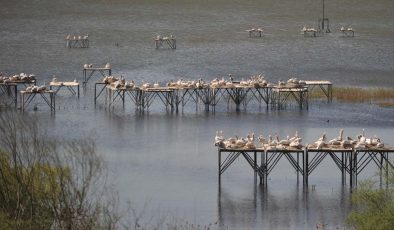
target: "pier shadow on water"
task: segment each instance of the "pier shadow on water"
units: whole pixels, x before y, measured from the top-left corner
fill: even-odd
[[[218,186],[217,211],[219,225],[219,229],[315,229],[324,226],[324,229],[345,229],[345,219],[351,209],[350,192],[346,186],[337,186],[335,188],[328,188],[324,186],[318,187],[304,187],[300,184],[283,182],[273,183],[266,188],[255,182],[249,181],[241,184],[223,183]],[[246,192],[245,188],[247,185],[251,188]],[[242,186],[242,189],[234,187],[235,186]]]

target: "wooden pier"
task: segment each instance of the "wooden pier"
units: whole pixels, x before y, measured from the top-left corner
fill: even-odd
[[[27,107],[31,104],[34,98],[38,95],[43,99],[43,100],[49,107],[52,112],[55,112],[55,95],[56,95],[55,91],[51,90],[37,91],[38,92],[28,91],[22,90],[24,91],[20,91],[21,99],[21,110],[24,111],[25,111]]]
[[[176,49],[176,40],[174,36],[172,35],[171,35],[168,37],[165,36],[165,37],[158,35],[154,40],[155,44],[155,48],[158,49],[166,48],[171,49]]]
[[[65,39],[65,47],[68,48],[88,48],[89,46],[89,42],[88,35],[78,36],[74,36],[68,35]]]
[[[70,82],[52,82],[54,81],[50,82],[50,89],[51,91],[54,87],[55,88],[54,92],[57,94],[60,90],[61,88],[65,87],[72,95],[76,95],[79,99],[80,95],[80,85],[79,83],[74,81]],[[75,88],[77,89],[74,89]]]
[[[328,157],[332,159],[341,174],[342,182],[345,186],[348,175],[350,188],[357,187],[357,177],[370,163],[374,163],[378,167],[380,174],[380,183],[382,186],[382,176],[384,171],[387,177],[389,168],[393,170],[394,167],[389,158],[389,154],[394,154],[394,149],[390,148],[367,148],[359,150],[352,148],[345,148],[338,146],[329,146],[325,148],[319,149],[312,145],[307,145],[307,147],[299,149],[295,148],[274,149],[264,148],[253,148],[229,149],[218,147],[218,179],[221,184],[221,176],[241,155],[247,161],[253,172],[255,177],[259,176],[261,185],[267,185],[267,178],[281,159],[286,159],[291,165],[297,173],[297,183],[301,174],[303,178],[303,185],[308,187],[310,174],[315,171],[324,159]],[[260,165],[258,158],[260,154]]]
[[[308,87],[299,87],[293,88],[272,86],[258,87],[245,86],[237,84],[230,86],[224,86],[218,87],[209,85],[205,87],[196,88],[192,87],[161,87],[157,88],[153,87],[145,88],[138,87],[130,88],[115,88],[108,84],[98,82],[95,86],[94,100],[96,105],[99,96],[107,89],[105,104],[113,107],[115,101],[121,99],[124,105],[127,100],[131,99],[133,105],[142,110],[148,110],[151,104],[156,100],[161,100],[162,104],[168,109],[177,111],[185,106],[189,103],[194,103],[197,109],[199,103],[204,105],[206,111],[215,111],[216,106],[221,102],[226,103],[228,108],[231,104],[235,105],[236,111],[240,111],[242,106],[245,110],[252,101],[264,106],[268,109],[270,105],[272,108],[281,109],[285,108],[287,104],[294,104],[301,109],[308,109],[309,105],[308,98]],[[116,91],[125,91],[126,94],[130,91],[139,96],[127,97],[119,97],[110,96],[120,93]],[[115,100],[109,103],[109,100]]]

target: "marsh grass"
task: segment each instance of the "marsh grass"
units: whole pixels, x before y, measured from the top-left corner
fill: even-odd
[[[382,106],[386,107],[390,107],[394,106],[394,88],[369,88],[347,87],[333,87],[333,98],[339,101],[345,102],[362,103],[373,103]],[[321,99],[326,98],[322,91],[315,88],[310,94],[310,99]]]

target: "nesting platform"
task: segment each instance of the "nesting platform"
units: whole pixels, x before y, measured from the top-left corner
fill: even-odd
[[[319,31],[313,28],[309,28],[305,27],[301,30],[303,33],[305,38],[306,37],[316,37],[316,36],[318,32]]]
[[[231,101],[234,104],[237,111],[239,111],[242,105],[246,110],[247,105],[253,101],[259,104],[265,104],[268,110],[269,105],[273,108],[282,109],[285,105],[295,103],[301,109],[308,109],[308,87],[286,88],[273,86],[259,87],[244,86],[237,84],[230,86],[223,86],[219,87],[213,86],[200,87],[196,88],[192,87],[153,87],[147,88],[135,87],[131,88],[125,87],[121,87],[117,88],[105,83],[96,83],[95,90],[94,100],[96,104],[98,98],[104,91],[107,87],[106,105],[114,106],[116,101],[120,99],[124,106],[126,100],[131,99],[132,103],[139,109],[148,109],[155,99],[160,99],[167,108],[178,111],[180,106],[184,107],[189,103],[194,103],[197,109],[198,104],[202,103],[208,112],[211,108],[214,112],[216,106],[221,102],[227,103],[228,107]],[[139,96],[127,97],[120,97],[119,93],[127,95],[129,91]],[[117,94],[117,97],[111,96]],[[111,104],[107,102],[112,101]]]
[[[345,28],[343,27],[340,29],[344,37],[345,36],[350,37],[354,37],[355,34],[353,29],[351,28]]]
[[[38,95],[39,95],[46,104],[47,105],[48,105],[51,111],[54,112],[55,110],[55,95],[56,95],[55,91],[51,90],[46,90],[44,91],[33,92],[29,91],[20,91],[21,101],[21,110],[24,111],[25,111],[27,107],[31,104],[34,98]]]
[[[253,28],[245,31],[249,32],[248,33],[250,38],[251,37],[262,37],[262,35],[263,29],[259,28],[255,29],[256,28]]]
[[[86,86],[86,85],[90,79],[94,76],[104,77],[106,76],[110,76],[112,72],[111,69],[112,68],[102,67],[84,67],[83,70],[83,85]]]
[[[310,93],[316,87],[317,89],[317,87],[323,92],[326,97],[328,102],[332,102],[332,96],[333,98],[332,91],[332,83],[329,81],[305,81],[306,84],[308,88],[308,89]]]
[[[168,37],[157,36],[154,40],[155,44],[155,48],[157,49],[161,49],[165,48],[170,49],[176,49],[176,38],[171,35]]]
[[[68,48],[88,48],[89,46],[89,42],[88,35],[80,36],[72,36],[68,35],[65,40],[65,47]]]
[[[60,89],[64,87],[68,89],[69,93],[70,91],[72,95],[76,95],[79,99],[80,93],[80,85],[78,82],[73,81],[69,82],[50,82],[50,89],[56,89],[54,90],[56,94],[60,91]]]
[[[232,149],[218,148],[218,174],[219,184],[221,181],[221,176],[232,164],[237,159],[242,155],[254,172],[255,180],[259,175],[260,183],[267,185],[267,176],[273,171],[275,167],[281,159],[286,159],[297,173],[297,183],[301,174],[303,178],[303,183],[306,187],[309,183],[309,177],[318,167],[325,158],[331,158],[342,175],[342,183],[346,184],[346,177],[349,176],[350,187],[353,188],[357,186],[357,177],[370,163],[374,163],[379,168],[380,174],[380,182],[382,186],[382,178],[383,170],[388,176],[388,168],[394,169],[393,165],[389,159],[389,154],[394,154],[394,148],[369,148],[361,149],[345,148],[338,146],[328,146],[325,148],[318,149],[313,145],[307,145],[307,147],[299,149],[295,148],[272,149],[268,148],[236,149]],[[260,161],[257,159],[260,154]]]

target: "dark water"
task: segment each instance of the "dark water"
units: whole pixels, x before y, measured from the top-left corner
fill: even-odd
[[[393,1],[325,1],[332,33],[316,38],[305,38],[299,33],[304,24],[315,26],[320,13],[321,2],[309,0],[297,1],[234,1],[215,0],[195,1],[128,1],[124,0],[114,1],[31,1],[0,1],[0,71],[12,74],[23,72],[39,75],[39,83],[49,82],[54,74],[61,80],[82,80],[82,67],[86,62],[101,66],[110,61],[114,74],[124,76],[128,79],[166,82],[181,76],[186,79],[204,78],[208,79],[229,74],[239,77],[262,73],[272,82],[296,76],[302,79],[323,79],[332,81],[336,85],[377,86],[394,86],[394,52],[394,22],[391,10],[394,6]],[[237,114],[232,106],[218,105],[215,114],[190,105],[177,114],[166,111],[158,104],[151,107],[150,111],[140,114],[128,103],[124,109],[118,105],[113,113],[104,109],[100,100],[97,109],[94,105],[91,84],[78,100],[65,94],[57,96],[57,113],[52,117],[42,103],[38,102],[39,111],[27,113],[38,114],[54,134],[63,138],[82,138],[88,135],[96,139],[99,151],[109,163],[113,183],[119,192],[122,206],[129,199],[138,210],[148,207],[144,218],[158,219],[165,215],[193,223],[205,224],[219,222],[221,228],[240,229],[312,229],[319,223],[327,224],[331,228],[344,225],[345,216],[351,208],[348,187],[341,187],[340,174],[333,162],[327,159],[311,175],[309,181],[316,186],[316,190],[304,189],[297,182],[295,172],[287,161],[281,161],[270,176],[267,189],[254,184],[253,173],[247,163],[240,159],[223,175],[220,189],[217,178],[217,150],[213,145],[215,130],[223,130],[226,136],[244,136],[249,132],[268,134],[292,135],[297,129],[306,143],[311,143],[325,130],[329,137],[335,137],[340,128],[345,128],[345,135],[356,136],[364,127],[369,135],[378,134],[387,144],[394,145],[394,110],[373,105],[312,102],[308,111],[300,111],[293,107],[277,112],[252,105]],[[90,35],[90,49],[65,49],[63,40],[67,34],[86,34]],[[177,51],[154,50],[153,38],[158,34],[174,34],[177,38]],[[263,39],[248,39],[245,29],[262,26],[266,32]],[[338,28],[351,25],[356,31],[356,38],[343,38]],[[359,176],[365,178],[375,175],[377,169],[371,166]]]

